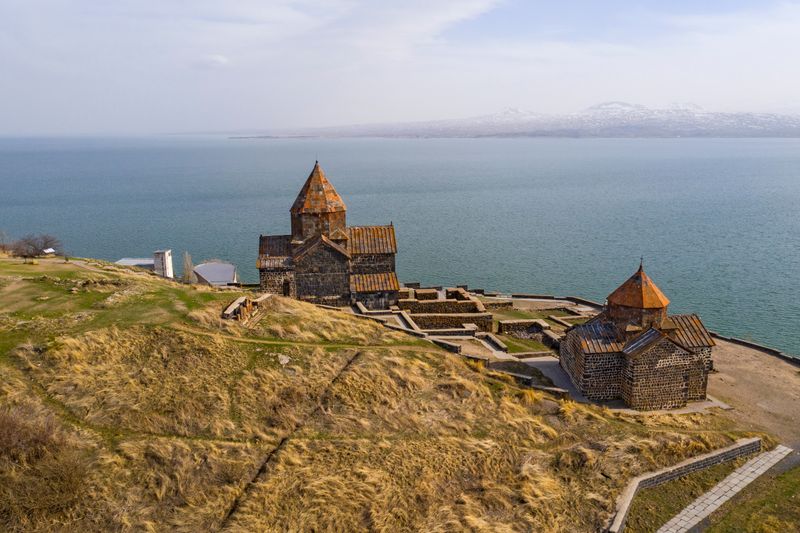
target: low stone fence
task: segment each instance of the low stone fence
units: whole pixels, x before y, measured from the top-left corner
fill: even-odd
[[[741,456],[759,452],[761,448],[761,438],[756,438],[739,439],[733,444],[727,447],[689,459],[675,465],[653,472],[641,475],[631,480],[622,494],[618,499],[616,513],[611,523],[605,531],[609,533],[617,533],[624,530],[626,518],[634,498],[639,490],[660,485],[664,483],[703,469],[735,459]]]
[[[414,297],[418,300],[434,300],[438,299],[438,290],[431,288],[427,288],[423,289],[419,288],[414,290]]]
[[[562,336],[556,333],[551,330],[544,330],[542,333],[542,342],[546,345],[554,349],[559,349]]]
[[[550,329],[550,325],[545,321],[541,319],[522,319],[518,320],[503,320],[498,322],[498,333],[503,334],[514,335],[522,333],[538,333]]]
[[[492,327],[492,313],[445,313],[429,314],[425,313],[419,314],[410,314],[410,318],[423,330],[436,329],[463,328],[465,324],[474,324],[482,331],[491,331]]]
[[[508,300],[506,301],[483,301],[482,303],[487,310],[512,309],[513,307],[513,301]]]
[[[412,313],[478,313],[485,312],[484,306],[479,302],[475,300],[458,300],[454,299],[436,300],[402,299],[397,302],[398,308],[406,310]]]
[[[475,298],[466,291],[464,287],[458,287],[456,288],[449,288],[445,289],[445,297],[448,299],[453,299],[461,301],[473,300]]]
[[[717,338],[757,350],[770,355],[776,356],[788,362],[797,366],[800,366],[800,357],[795,357],[776,349],[772,348],[750,341],[733,337],[729,337],[721,335],[715,332],[710,332],[712,337]]]
[[[508,346],[493,334],[489,332],[481,332],[476,334],[476,337],[484,341],[492,346],[496,350],[503,352],[508,352]]]

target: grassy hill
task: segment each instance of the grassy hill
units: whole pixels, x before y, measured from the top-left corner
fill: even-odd
[[[548,530],[595,531],[611,514],[616,497],[631,476],[719,447],[743,435],[721,414],[645,417],[626,415],[558,399],[516,385],[512,379],[471,364],[428,343],[342,313],[276,297],[261,320],[248,328],[218,320],[219,313],[238,293],[183,285],[98,261],[42,261],[37,266],[0,258],[0,530],[53,530],[248,531],[319,530],[443,531],[468,529],[502,531]]]

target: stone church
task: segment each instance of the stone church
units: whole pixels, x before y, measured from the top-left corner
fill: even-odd
[[[637,272],[609,295],[602,312],[587,322],[569,329],[560,345],[560,364],[583,395],[594,402],[621,399],[630,407],[641,410],[651,410],[683,407],[690,401],[705,400],[708,374],[712,367],[711,352],[715,342],[696,314],[668,315],[669,300],[646,274],[641,264]]]
[[[396,239],[393,225],[379,226],[347,226],[345,205],[317,162],[290,209],[291,235],[260,235],[258,264],[261,290],[307,301],[337,306],[348,306],[360,300],[369,309],[387,308],[396,303],[400,286],[395,271]]]

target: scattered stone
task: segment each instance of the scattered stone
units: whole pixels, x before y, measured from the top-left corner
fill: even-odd
[[[287,365],[291,360],[289,357],[283,354],[279,354],[278,359],[279,363],[283,366]]]

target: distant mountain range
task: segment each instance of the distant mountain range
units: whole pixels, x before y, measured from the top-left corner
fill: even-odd
[[[547,114],[511,109],[496,114],[459,119],[398,123],[368,124],[274,132],[269,135],[251,135],[250,137],[451,137],[469,138],[474,137],[800,137],[800,115],[739,112],[735,113],[711,112],[692,104],[678,104],[663,108],[653,108],[622,102],[605,102],[576,113],[562,114]]]

